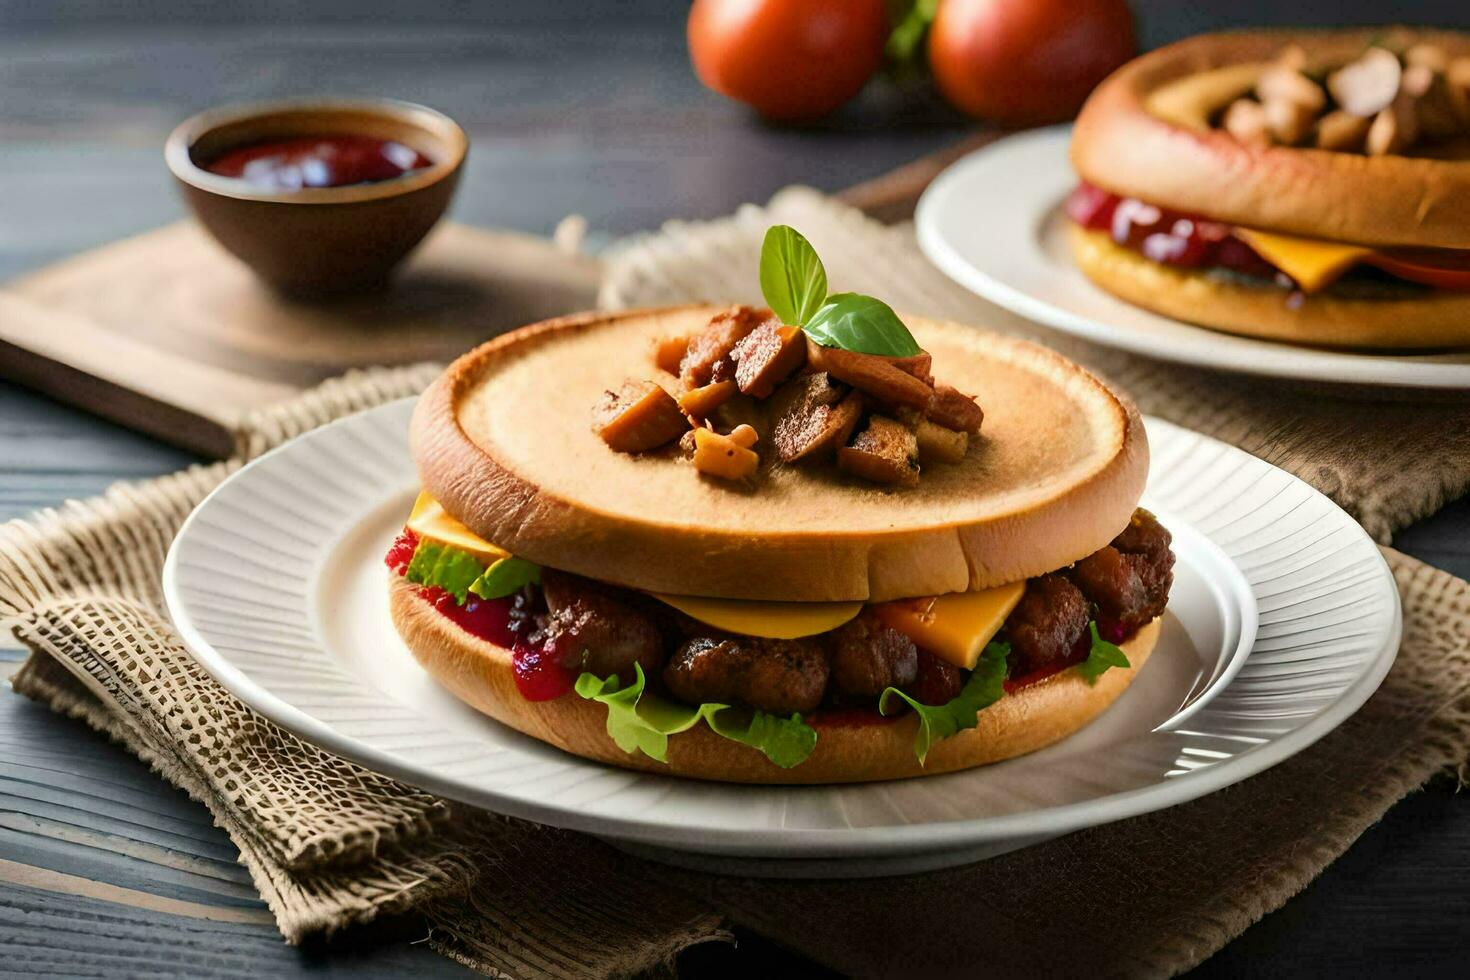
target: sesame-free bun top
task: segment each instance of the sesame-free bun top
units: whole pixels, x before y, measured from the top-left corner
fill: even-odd
[[[424,488],[476,534],[534,562],[631,588],[724,598],[799,601],[882,600],[984,588],[1054,571],[1104,546],[1127,524],[1144,487],[1148,463],[1147,442],[1138,412],[1081,367],[1037,345],[948,322],[905,318],[918,343],[932,354],[935,378],[976,396],[986,415],[982,431],[961,463],[927,467],[917,488],[886,489],[856,480],[825,464],[784,466],[765,464],[750,488],[704,478],[674,450],[638,456],[612,452],[592,429],[592,411],[600,396],[631,378],[675,382],[651,363],[653,339],[692,333],[704,326],[719,308],[691,307],[575,316],[535,324],[491,341],[458,359],[422,396],[412,422],[413,449]]]
[[[1260,71],[1289,45],[1301,45],[1311,68],[1335,68],[1359,56],[1370,42],[1396,47],[1428,42],[1442,47],[1450,57],[1470,54],[1470,33],[1400,27],[1388,29],[1250,31],[1196,36],[1141,56],[1118,70],[1094,91],[1078,117],[1071,145],[1071,160],[1081,178],[1104,189],[1171,209],[1256,229],[1341,242],[1371,245],[1470,248],[1470,140],[1434,148],[1435,156],[1371,156],[1300,147],[1246,145],[1210,123],[1231,101],[1250,92]]]

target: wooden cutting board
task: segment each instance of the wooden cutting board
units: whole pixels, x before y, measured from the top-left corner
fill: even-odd
[[[219,458],[233,451],[232,427],[242,412],[283,398],[352,367],[448,359],[504,329],[594,305],[601,271],[597,260],[560,249],[544,238],[445,224],[432,233],[388,289],[329,302],[295,303],[272,294],[195,224],[183,222],[84,253],[9,283],[0,292],[0,375],[196,452]]]

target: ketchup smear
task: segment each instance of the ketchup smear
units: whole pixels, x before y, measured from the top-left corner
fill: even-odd
[[[1282,285],[1293,286],[1289,279],[1233,233],[1230,225],[1161,208],[1134,198],[1121,197],[1084,182],[1072,192],[1064,205],[1068,217],[1086,229],[1107,232],[1115,243],[1139,252],[1153,261],[1167,265],[1190,268],[1213,266],[1268,280],[1285,280]]]
[[[470,594],[463,605],[444,589],[435,587],[419,587],[419,595],[432,604],[435,610],[472,635],[512,651],[513,676],[519,693],[528,701],[551,700],[570,692],[576,677],[547,651],[544,645],[522,634],[531,631],[531,622],[525,594],[520,593],[497,599],[486,599]],[[390,548],[384,562],[396,573],[402,575],[406,570],[418,543],[418,535],[405,528]]]
[[[324,135],[250,144],[224,153],[205,167],[209,172],[226,177],[241,179],[258,186],[277,189],[322,188],[390,180],[431,165],[432,161],[411,147],[398,142],[360,135]]]

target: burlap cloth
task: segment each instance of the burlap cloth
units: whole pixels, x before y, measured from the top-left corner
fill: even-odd
[[[13,679],[14,688],[107,733],[205,805],[231,837],[290,943],[408,911],[426,916],[435,948],[484,972],[515,977],[608,976],[659,968],[688,944],[727,937],[726,923],[740,923],[839,970],[866,975],[1090,973],[1165,976],[1196,964],[1305,885],[1397,800],[1437,772],[1462,767],[1470,755],[1470,585],[1386,548],[1405,606],[1404,646],[1383,687],[1357,715],[1311,749],[1251,780],[1187,805],[1076,834],[976,865],[920,876],[872,881],[777,882],[684,873],[634,859],[592,839],[473,812],[335,759],[264,721],[205,676],[181,646],[163,611],[158,579],[167,545],[191,507],[246,459],[329,419],[419,390],[435,370],[427,367],[352,374],[241,424],[236,459],[137,484],[0,527],[0,617],[34,653]],[[752,297],[759,238],[770,221],[795,223],[822,252],[835,289],[862,288],[904,308],[1042,336],[1131,389],[1146,410],[1225,439],[1293,471],[1335,498],[1381,539],[1464,491],[1470,481],[1470,414],[1461,406],[1355,401],[1154,364],[1047,335],[976,300],[930,269],[917,254],[910,229],[882,227],[814,192],[794,190],[718,223],[678,224],[613,250],[602,298],[608,306]]]

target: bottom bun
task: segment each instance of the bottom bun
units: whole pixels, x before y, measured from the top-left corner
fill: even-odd
[[[1414,289],[1403,297],[1353,298],[1327,293],[1307,295],[1289,306],[1287,289],[1269,284],[1253,285],[1210,276],[1204,272],[1157,263],[1115,242],[1105,233],[1070,225],[1068,230],[1073,257],[1084,274],[1099,287],[1131,303],[1169,317],[1231,333],[1293,343],[1344,348],[1395,349],[1438,349],[1470,345],[1470,291]]]
[[[912,714],[877,723],[850,725],[817,725],[819,739],[811,757],[792,769],[778,768],[755,749],[717,735],[702,724],[669,738],[666,765],[639,753],[623,753],[606,733],[606,707],[571,693],[554,700],[535,702],[524,699],[515,685],[510,651],[465,632],[421,597],[416,586],[395,575],[390,586],[390,606],[394,624],[419,662],[457,697],[500,722],[576,755],[626,768],[725,782],[808,784],[869,781],[929,775],[983,765],[1034,751],[1066,738],[1106,709],[1128,686],[1150,655],[1159,633],[1159,620],[1149,623],[1122,646],[1133,667],[1109,669],[1091,686],[1073,670],[1061,672],[1006,696],[980,713],[978,726],[932,745],[925,765],[920,765],[913,750],[919,720]]]

